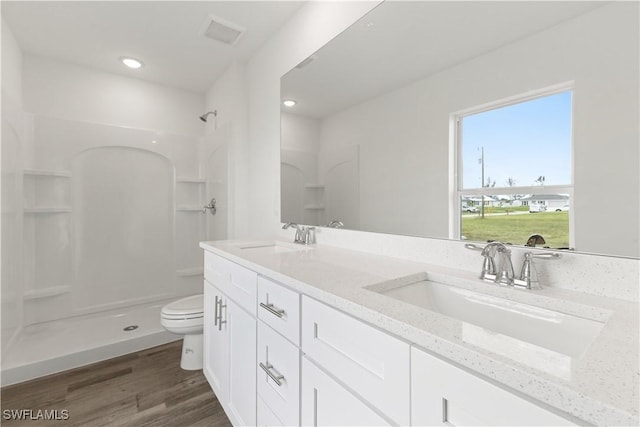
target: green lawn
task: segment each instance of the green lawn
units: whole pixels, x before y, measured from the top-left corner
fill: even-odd
[[[568,212],[544,212],[542,213],[529,213],[513,215],[501,215],[480,217],[479,213],[473,214],[466,214],[462,216],[462,235],[471,241],[482,241],[493,240],[520,245],[524,245],[531,234],[541,234],[546,241],[546,245],[552,248],[569,247],[569,217]],[[485,214],[489,212],[485,209]]]

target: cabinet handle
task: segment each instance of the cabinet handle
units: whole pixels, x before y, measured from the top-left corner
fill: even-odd
[[[214,322],[214,326],[217,326],[218,316],[218,297],[216,294],[215,298],[215,302],[214,307],[215,305]]]
[[[219,301],[218,320],[218,330],[221,331],[222,329],[222,325],[227,323],[227,321],[226,320],[222,320],[222,314],[223,308],[225,308],[228,306],[225,304],[223,304],[223,301],[221,297]]]
[[[285,313],[285,310],[278,309],[274,308],[274,305],[270,303],[266,304],[261,302],[259,305],[261,307],[279,318],[282,318]]]
[[[272,365],[268,363],[266,365],[261,362],[259,362],[259,367],[263,369],[266,373],[278,386],[282,386],[282,380],[284,380],[284,376],[283,376],[278,373],[274,374],[271,370],[273,369],[273,365]]]

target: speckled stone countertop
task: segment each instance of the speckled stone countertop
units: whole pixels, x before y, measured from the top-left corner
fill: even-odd
[[[273,279],[299,292],[321,301],[479,374],[483,375],[514,390],[590,424],[601,425],[638,425],[640,369],[639,362],[639,312],[637,303],[569,291],[548,288],[529,291],[502,287],[480,281],[475,274],[430,265],[320,245],[308,247],[278,241],[279,247],[267,246],[275,242],[237,241],[201,242],[201,247]],[[603,327],[583,354],[574,358],[552,352],[539,354],[508,351],[509,340],[501,346],[489,341],[482,328],[375,292],[413,275],[426,273],[432,281],[443,281],[454,286],[488,295],[594,320],[603,323]]]

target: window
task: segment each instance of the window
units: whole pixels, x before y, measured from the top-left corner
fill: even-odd
[[[456,163],[454,175],[455,184],[453,209],[452,234],[457,238],[478,241],[499,241],[520,245],[526,244],[530,236],[537,234],[542,235],[546,246],[556,248],[567,248],[572,246],[570,219],[573,214],[570,208],[573,191],[571,150],[572,130],[572,91],[566,86],[527,95],[453,115],[456,124],[455,141]]]

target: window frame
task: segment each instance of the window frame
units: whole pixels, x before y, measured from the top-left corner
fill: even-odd
[[[477,106],[451,113],[449,123],[449,167],[450,173],[449,184],[449,239],[461,240],[462,210],[462,197],[475,196],[515,195],[528,194],[567,194],[569,198],[569,235],[570,247],[575,247],[575,236],[574,229],[575,225],[574,180],[574,161],[575,153],[574,149],[575,95],[575,84],[573,80],[501,99]],[[462,121],[463,117],[522,103],[568,91],[572,92],[571,101],[571,120],[570,157],[570,184],[561,185],[525,186],[501,187],[488,187],[468,189],[464,189],[462,183]]]

